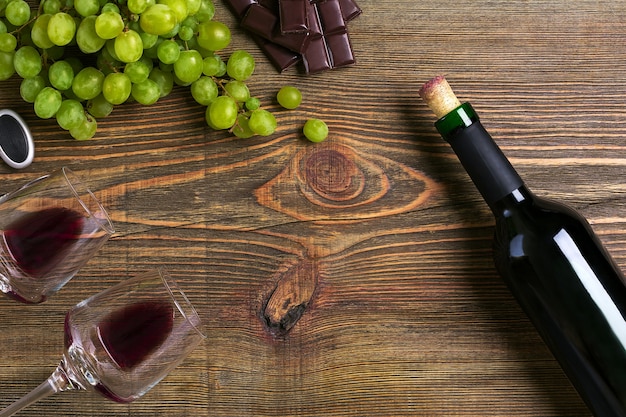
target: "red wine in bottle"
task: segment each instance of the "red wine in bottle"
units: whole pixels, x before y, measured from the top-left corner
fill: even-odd
[[[497,270],[587,405],[597,417],[626,416],[626,287],[624,277],[587,222],[580,214],[565,205],[534,196],[530,191],[481,123],[470,103],[455,105],[452,98],[437,97],[440,103],[428,103],[440,118],[435,124],[437,130],[451,146],[496,218],[494,245],[494,259]],[[440,76],[425,85],[419,93],[427,102],[431,99],[437,83],[442,81]]]

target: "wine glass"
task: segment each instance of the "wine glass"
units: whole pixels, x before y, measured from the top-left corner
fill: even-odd
[[[106,211],[93,194],[70,169],[64,167],[59,170],[30,182],[16,190],[0,197],[0,291],[19,301],[26,303],[41,303],[67,283],[110,237],[114,231],[111,221]]]
[[[65,319],[65,350],[60,364],[48,379],[28,394],[0,412],[0,417],[10,416],[32,403],[58,392],[72,390],[93,390],[116,402],[128,403],[140,397],[152,388],[185,358],[206,337],[198,314],[178,285],[164,269],[160,268],[124,281],[79,303],[68,312]]]

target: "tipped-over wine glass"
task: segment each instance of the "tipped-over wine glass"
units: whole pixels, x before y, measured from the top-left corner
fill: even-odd
[[[91,191],[86,187],[70,169],[65,167],[30,182],[16,190],[0,197],[0,291],[19,301],[26,303],[41,303],[68,282],[111,236],[114,230],[108,214]]]
[[[93,390],[114,401],[125,403],[133,401],[146,393],[187,357],[189,353],[205,339],[200,317],[184,293],[162,267],[122,282],[79,303],[68,312],[65,319],[65,350],[60,364],[48,379],[28,394],[0,412],[0,417],[11,416],[30,404],[61,391],[88,389]]]

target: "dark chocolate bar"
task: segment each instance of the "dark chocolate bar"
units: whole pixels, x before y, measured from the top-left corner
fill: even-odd
[[[308,33],[308,13],[310,6],[309,0],[278,0],[280,24],[280,29],[282,34],[303,33]]]
[[[252,35],[259,47],[268,59],[279,72],[283,72],[297,64],[301,61],[301,55],[281,46],[267,40],[256,35]]]
[[[255,0],[228,0],[227,2],[235,15],[240,19],[244,16],[249,6],[258,2]]]
[[[349,22],[358,16],[362,13],[362,9],[358,6],[355,0],[339,0],[342,12],[343,17],[345,22]]]
[[[308,34],[281,34],[280,30],[277,13],[273,10],[258,3],[249,6],[245,14],[241,20],[241,26],[249,31],[258,35],[265,39],[282,46],[292,51],[300,53],[306,50],[309,40]]]

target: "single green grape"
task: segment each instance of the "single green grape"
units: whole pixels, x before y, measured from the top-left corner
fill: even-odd
[[[245,103],[250,97],[250,92],[248,86],[244,82],[236,80],[231,80],[224,85],[224,88],[228,95],[230,95],[236,102],[241,103]]]
[[[62,5],[60,0],[44,0],[43,5],[43,13],[48,14],[54,14],[60,11]]]
[[[107,117],[113,111],[114,105],[109,102],[104,96],[103,94],[99,94],[99,95],[87,101],[86,108],[87,112],[91,115],[96,118],[100,118]]]
[[[15,73],[14,62],[13,64],[14,59],[15,51],[9,52],[0,51],[0,82],[8,79]]]
[[[180,80],[186,83],[191,83],[197,80],[202,75],[203,67],[203,59],[200,53],[195,50],[186,50],[180,52],[180,55],[178,59],[174,64],[174,73]]]
[[[48,36],[51,42],[59,46],[64,46],[68,44],[73,40],[76,30],[76,23],[74,19],[70,14],[64,12],[60,12],[51,16],[47,29]]]
[[[198,30],[197,39],[198,43],[201,47],[210,51],[216,51],[224,49],[230,44],[231,38],[231,33],[229,28],[223,23],[213,20],[201,22],[198,26]]]
[[[158,0],[158,3],[166,5],[173,11],[176,17],[177,22],[181,22],[187,18],[188,14],[187,0]]]
[[[206,119],[208,124],[216,129],[229,129],[236,123],[239,108],[235,100],[228,96],[219,96],[211,102],[206,111]]]
[[[166,72],[155,66],[150,73],[149,78],[150,79],[156,82],[159,87],[160,91],[160,97],[164,97],[170,94],[173,88],[174,82],[174,78],[172,72]]]
[[[67,130],[74,129],[80,126],[83,122],[86,116],[83,106],[79,101],[72,99],[64,99],[56,114],[56,119],[58,124],[62,129]]]
[[[113,13],[121,14],[121,12],[119,6],[115,3],[105,2],[102,6],[100,13],[101,14],[109,12],[115,12]],[[102,3],[106,0],[103,0],[99,2]]]
[[[194,15],[199,22],[203,22],[212,20],[215,14],[215,7],[212,0],[201,0],[200,5],[198,11]]]
[[[135,30],[128,30],[124,31],[117,36],[114,41],[114,49],[119,60],[125,63],[134,62],[141,58],[143,51],[143,44],[140,36]]]
[[[16,50],[17,46],[17,39],[13,34],[9,33],[4,33],[0,34],[0,51],[7,52],[12,52]]]
[[[301,104],[302,100],[302,95],[299,89],[293,86],[284,86],[277,92],[277,100],[280,105],[286,109],[296,109]]]
[[[131,93],[132,84],[129,78],[126,74],[118,72],[114,72],[107,75],[106,76],[103,82],[102,89],[102,93],[106,100],[114,105],[118,105],[123,103],[127,100]]]
[[[110,12],[105,12],[98,15],[95,21],[95,29],[96,33],[100,38],[105,39],[112,39],[117,37],[123,30],[125,25],[121,15],[117,12],[109,11]]]
[[[159,44],[157,48],[157,56],[160,61],[166,64],[174,64],[178,60],[180,56],[181,50],[177,42],[171,39],[166,39]]]
[[[155,0],[127,0],[126,4],[130,12],[139,15],[145,11],[149,6],[155,4]]]
[[[202,1],[200,0],[186,0],[188,12],[188,15],[191,16],[195,15],[200,9],[202,5]]]
[[[80,16],[85,17],[97,14],[100,9],[100,4],[98,0],[73,0],[74,9]]]
[[[59,91],[52,87],[44,87],[37,95],[34,102],[34,111],[37,116],[42,119],[48,119],[55,116],[62,103],[62,96]]]
[[[236,122],[232,129],[232,133],[237,137],[242,138],[249,138],[255,135],[255,132],[252,131],[249,126],[249,118],[243,114],[239,114]]]
[[[72,85],[72,91],[77,97],[83,100],[90,100],[101,94],[102,90],[102,86],[105,76],[101,71],[93,67],[85,67],[75,75]]]
[[[69,132],[72,137],[77,140],[86,140],[90,139],[95,136],[97,129],[97,120],[93,117],[88,115],[82,123],[77,127],[70,129]]]
[[[259,98],[255,97],[250,97],[247,101],[246,99],[245,105],[246,109],[251,111],[255,110],[259,108],[261,103],[260,102]]]
[[[306,138],[312,142],[320,142],[324,141],[327,137],[329,132],[327,124],[323,121],[319,119],[313,118],[306,121],[303,128],[303,132]]]
[[[26,1],[22,0],[13,0],[8,3],[4,11],[4,15],[9,23],[15,26],[21,26],[27,23],[30,17],[31,13],[30,7]]]
[[[222,62],[221,57],[217,55],[211,55],[203,58],[203,74],[207,76],[215,76],[219,73],[220,69],[220,62]]]
[[[29,78],[22,79],[20,86],[20,95],[25,102],[30,103],[34,103],[35,99],[37,95],[46,85],[46,81],[41,75],[37,75],[37,76]]]
[[[210,77],[206,76],[201,76],[200,78],[192,83],[190,89],[192,96],[196,102],[202,105],[207,106],[217,97],[219,92],[217,85],[214,80]]]
[[[124,67],[124,73],[128,76],[132,83],[139,83],[147,79],[153,67],[153,61],[145,57],[141,57],[138,61],[127,63]]]
[[[37,49],[32,46],[28,45],[19,48],[15,53],[13,63],[15,68],[15,72],[22,78],[29,78],[38,75],[42,69],[42,62],[41,57]]]
[[[158,84],[154,81],[149,78],[139,83],[133,83],[131,91],[131,94],[134,99],[141,104],[146,105],[151,105],[157,102],[160,97],[161,90]]]
[[[155,35],[163,35],[173,30],[177,23],[176,13],[168,6],[164,4],[154,4],[147,7],[144,12],[141,13],[139,22],[143,31]]]
[[[266,110],[260,108],[251,112],[249,120],[249,128],[256,134],[263,136],[268,136],[274,133],[277,126],[277,122],[273,114]]]
[[[51,48],[55,45],[48,36],[48,25],[51,18],[53,14],[44,13],[37,17],[37,18],[33,23],[30,34],[33,44],[39,48],[43,49],[47,49]]]
[[[55,62],[49,67],[48,72],[48,78],[52,86],[57,89],[62,91],[71,88],[74,76],[74,72],[72,66],[68,61],[60,60]]]
[[[227,66],[226,67],[228,75],[235,80],[244,81],[250,77],[254,71],[255,67],[255,61],[251,54],[244,50],[235,50],[230,56],[227,62]]]

